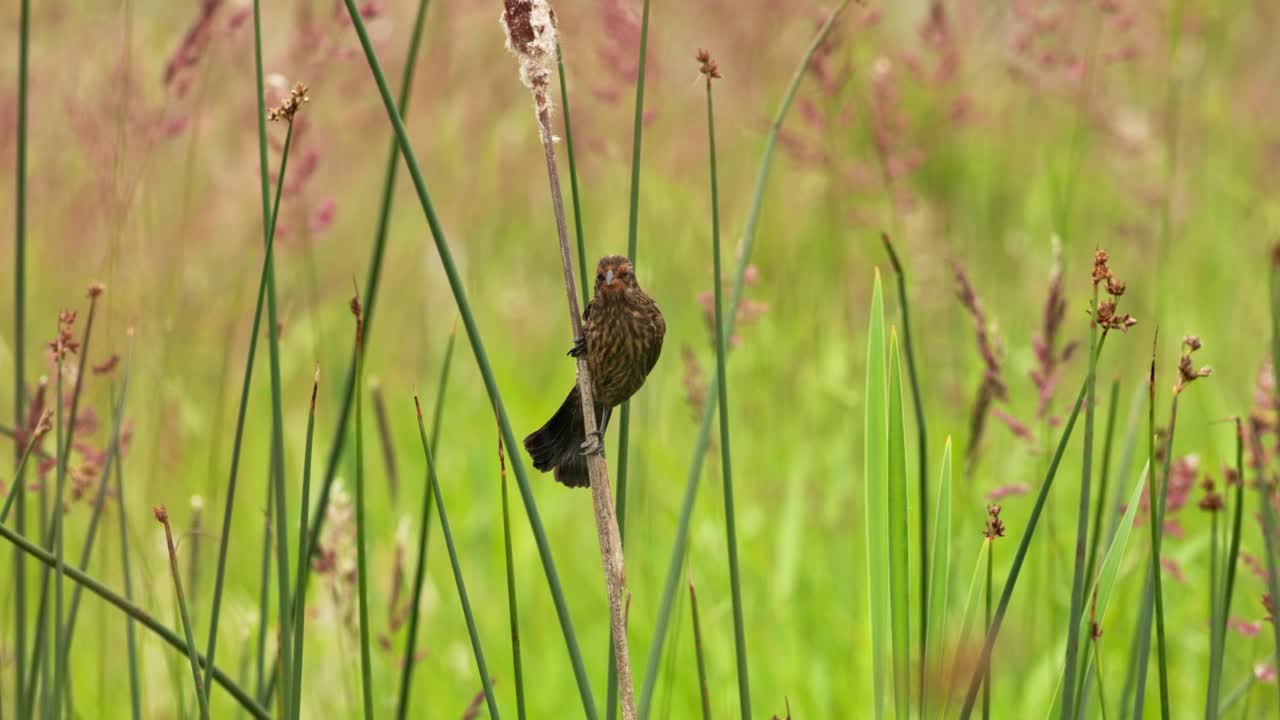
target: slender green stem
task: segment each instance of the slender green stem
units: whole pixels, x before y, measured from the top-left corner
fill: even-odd
[[[463,284],[461,275],[456,266],[403,123],[363,21],[353,0],[344,1],[383,101],[388,117],[394,128],[424,214],[431,230],[433,239],[471,345],[489,399],[499,419],[504,442],[509,448],[518,446],[503,404],[498,386]],[[594,720],[597,716],[588,678],[550,547],[523,462],[517,454],[510,459],[561,626],[585,713],[590,720]]]
[[[1151,566],[1154,607],[1155,612],[1154,617],[1157,641],[1157,664],[1161,705],[1161,716],[1163,720],[1168,720],[1170,711],[1169,698],[1167,660],[1167,646],[1164,621],[1164,609],[1160,560],[1162,533],[1166,508],[1171,464],[1174,446],[1178,396],[1175,392],[1172,402],[1161,482],[1159,504],[1152,513],[1153,552]],[[1155,429],[1153,418],[1150,422],[1149,462],[1154,462],[1154,445]],[[1154,381],[1151,392],[1154,393]]]
[[[370,261],[366,276],[363,300],[365,343],[369,342],[374,324],[376,303],[394,202],[396,181],[399,169],[400,145],[399,138],[393,135],[384,172],[381,196]],[[354,354],[347,369],[342,389],[343,395],[338,407],[338,419],[330,444],[308,545],[316,547],[325,520],[332,488],[346,443],[355,387]],[[398,99],[399,116],[403,119],[407,114],[429,0],[419,0],[405,62]],[[310,579],[310,567],[302,572],[302,583],[295,591],[295,596],[304,593]]]
[[[208,698],[202,682],[202,677],[199,667],[198,652],[195,645],[186,599],[183,589],[175,544],[167,512],[163,506],[157,506],[154,510],[156,518],[164,527],[170,565],[180,616],[185,638],[201,719],[208,720],[209,716]]]
[[[1274,508],[1272,501],[1276,489],[1273,481],[1267,481],[1265,475],[1259,478],[1258,484],[1264,533],[1264,543],[1268,572],[1267,586],[1274,603],[1280,603],[1280,580],[1277,576],[1276,526]],[[1278,369],[1273,372],[1280,372],[1280,245],[1273,250],[1270,280],[1270,295],[1272,330],[1271,345],[1272,367]],[[1280,668],[1280,622],[1272,622],[1274,659],[1275,667]],[[1280,401],[1280,389],[1275,389],[1273,401]],[[1276,687],[1280,691],[1280,682]]]
[[[299,589],[294,606],[295,657],[294,680],[292,689],[293,699],[291,705],[294,718],[300,717],[305,619],[305,594],[300,592],[302,585],[302,568],[310,563],[311,548],[307,543],[308,533],[312,454],[317,394],[319,379],[319,368],[317,367],[313,382],[305,439],[304,460],[300,506],[300,517],[298,559],[298,583],[294,586]]]
[[[1108,504],[1107,491],[1110,477],[1112,449],[1119,404],[1119,378],[1113,381],[1109,392],[1108,411],[1105,429],[1101,461],[1099,488],[1095,504],[1093,524],[1094,530],[1090,540],[1089,560],[1085,577],[1089,579],[1093,578],[1102,539],[1104,511]]]
[[[26,213],[28,60],[30,40],[30,0],[21,0],[19,25],[16,138],[16,156],[14,210],[15,221],[13,274],[14,280],[14,339],[13,350],[14,374],[14,428],[21,428],[25,420],[25,380],[26,254]],[[26,604],[26,557],[20,550],[14,549],[14,580],[15,596],[14,619],[15,690],[14,695],[15,718],[23,718],[31,714],[22,690],[25,686],[27,649],[26,644],[28,622]],[[17,519],[15,525],[19,533],[25,532],[25,493],[15,492],[24,485],[25,477],[20,459],[13,479],[13,485],[17,500]],[[15,457],[22,454],[20,447],[15,444]]]
[[[650,0],[644,0],[642,5],[641,28],[637,64],[638,69],[633,117],[633,125],[627,256],[634,265],[637,256],[641,150],[642,144],[645,84],[646,77],[650,8]],[[615,513],[620,540],[625,544],[625,532],[626,502],[628,493],[631,405],[629,399],[621,406],[618,439],[618,462]],[[615,719],[618,708],[618,690],[617,659],[611,637],[608,666],[606,715],[609,720]],[[586,288],[585,263],[583,269],[583,292],[585,298]]]
[[[1227,621],[1230,611],[1238,561],[1244,502],[1244,463],[1243,459],[1244,427],[1239,417],[1235,419],[1236,438],[1236,478],[1230,534],[1227,552],[1223,565],[1224,571],[1223,589],[1221,599],[1217,606],[1218,614],[1213,620],[1217,631],[1215,643],[1211,651],[1210,680],[1206,701],[1206,717],[1213,717],[1218,708],[1221,691],[1221,678],[1224,660]]]
[[[274,685],[274,667],[269,670],[266,665],[266,642],[271,630],[269,619],[270,605],[270,579],[272,538],[271,519],[274,506],[274,494],[272,485],[268,482],[265,486],[266,496],[265,500],[264,533],[262,540],[259,585],[258,628],[256,662],[256,696],[261,703],[266,703]],[[273,461],[268,458],[268,476]],[[277,448],[272,444],[271,453],[277,452]]]
[[[1086,380],[1085,419],[1081,479],[1077,520],[1077,527],[1070,608],[1066,632],[1067,638],[1064,670],[1062,707],[1060,716],[1062,720],[1075,720],[1075,695],[1079,647],[1079,627],[1085,606],[1085,596],[1088,591],[1086,573],[1091,484],[1093,464],[1093,442],[1095,413],[1094,402],[1096,391],[1097,355],[1095,351],[1098,341],[1098,331],[1096,323],[1090,323],[1090,363]],[[1098,291],[1095,285],[1093,298],[1091,302],[1091,316],[1096,315]]]
[[[65,572],[65,563],[63,545],[63,499],[65,488],[67,454],[63,449],[63,361],[60,354],[56,363],[55,400],[55,430],[57,455],[56,464],[56,488],[51,509],[52,517],[50,521],[54,539],[53,546],[55,552],[54,613],[52,620],[54,631],[53,637],[54,649],[45,652],[46,657],[53,657],[55,662],[51,688],[47,696],[52,705],[45,708],[45,717],[55,720],[61,716],[62,685],[64,665],[61,661],[63,602],[63,579]],[[39,632],[44,630],[47,619],[41,623]],[[38,643],[36,653],[40,653],[42,643]],[[48,607],[42,597],[41,608]],[[47,582],[41,585],[47,590]],[[47,631],[43,637],[49,638]],[[70,427],[66,432],[70,436]]]
[[[993,573],[994,541],[987,543],[986,564],[985,609],[985,626],[990,633],[992,626]],[[981,667],[984,678],[983,687],[982,714],[983,720],[989,720],[991,704],[991,667],[990,658],[987,657]]]
[[[73,567],[66,567],[66,574],[71,580],[83,586],[130,616],[180,652],[187,653],[190,646],[163,623],[157,620],[148,613],[114,592],[90,576]],[[49,567],[56,565],[56,560],[50,552],[32,543],[29,539],[4,525],[0,525],[0,537],[16,546],[27,555]],[[219,669],[215,667],[212,676],[217,683],[221,685],[257,719],[269,720],[269,713]],[[208,665],[206,656],[197,655],[197,662],[202,665]]]
[[[920,551],[920,590],[919,683],[921,702],[925,696],[925,689],[927,669],[925,662],[928,644],[929,596],[932,590],[929,585],[929,563],[928,554],[925,550],[928,546],[928,531],[927,434],[922,395],[918,378],[911,332],[906,274],[889,236],[882,233],[881,237],[897,279],[899,306],[903,330],[902,334],[917,430],[918,470],[918,539]]]
[[[580,275],[579,284],[584,308],[589,300],[587,266],[580,197],[576,167],[569,99],[567,91],[567,81],[563,59],[562,44],[557,42],[557,59],[561,101],[561,113],[563,117],[566,150],[568,159],[571,191],[571,199],[576,233],[577,251]]]
[[[506,578],[514,676],[517,702],[517,716],[522,720],[526,717],[526,699],[520,648],[519,617],[515,578],[515,570],[513,558],[507,481],[503,445],[499,434],[498,447],[500,467]]]
[[[373,720],[373,691],[368,591],[368,578],[369,572],[367,540],[370,530],[368,523],[365,496],[363,445],[364,346],[362,336],[362,323],[359,307],[356,305],[356,332],[355,343],[356,365],[355,428],[355,508],[357,531],[356,535],[357,555],[357,587],[363,711],[365,720]]]
[[[0,523],[6,522],[8,514],[17,497],[25,491],[18,478],[23,478],[26,464],[36,444],[37,437],[30,437],[18,445],[24,445],[14,475],[15,479],[14,483],[5,499],[4,504],[0,511]]]
[[[712,238],[715,335],[721,459],[726,533],[733,611],[740,708],[740,717],[747,720],[751,717],[749,678],[742,600],[731,461],[729,413],[726,368],[727,349],[724,332],[718,181],[712,91],[712,79],[709,75],[706,80],[706,88],[710,175],[712,207]]]
[[[647,720],[656,685],[663,647],[679,582],[692,513],[703,463],[710,437],[711,423],[718,398],[716,387],[710,387],[703,408],[677,527],[654,628],[639,705],[639,719]],[[816,34],[802,58],[785,91],[769,130],[756,179],[743,238],[743,244],[737,267],[733,292],[726,313],[725,335],[732,337],[745,286],[744,280],[753,247],[766,184],[779,131],[814,54],[850,1],[842,0]]]
[[[123,478],[123,459],[118,440],[119,424],[117,426],[113,453],[115,460],[116,503],[120,535],[122,571],[124,587],[124,599],[128,604],[133,604],[132,575],[128,538],[128,527]],[[136,636],[135,619],[132,615],[126,614],[126,633],[132,720],[140,720],[142,716],[142,706],[140,673],[140,663]],[[104,473],[102,483],[108,482],[108,476]],[[124,394],[122,389],[121,405]]]
[[[452,568],[460,603],[462,607],[485,697],[491,719],[498,720],[500,716],[492,686],[492,679],[488,672],[477,628],[467,593],[460,564],[451,532],[428,441],[420,405],[416,394],[414,399],[421,441],[425,458],[430,489],[435,499],[436,509]],[[359,425],[359,413],[357,409],[357,425]]]
[[[695,589],[691,578],[688,584],[690,597],[692,621],[699,685],[702,714],[703,720],[711,720],[711,711],[709,689],[706,671],[700,620]]]
[[[397,704],[397,718],[404,719],[408,714],[412,672],[416,663],[416,648],[422,592],[426,573],[431,509],[433,498],[428,481],[424,487],[421,525],[418,540],[418,551],[414,575],[413,596],[409,612],[409,623],[402,665],[401,684]],[[433,458],[438,457],[437,452],[441,421],[456,333],[451,332],[445,351],[437,389],[437,394],[433,415],[433,425],[430,445]]]
[[[984,643],[982,654],[967,690],[961,718],[966,720],[971,716],[983,678],[983,670],[988,664],[1014,589],[1049,493],[1087,392],[1088,379],[1082,384],[1062,433],[1027,521],[1026,528],[1020,539],[1009,574],[1004,586]],[[1104,333],[1099,340],[1094,355],[1100,355],[1107,337]]]

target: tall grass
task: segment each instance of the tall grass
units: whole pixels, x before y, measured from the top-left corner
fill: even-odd
[[[500,434],[497,447],[500,466],[500,471],[505,570],[514,676],[517,704],[517,717],[521,720],[526,718],[526,700],[520,644],[518,600],[516,590],[515,567],[513,558],[506,467],[503,447]]]
[[[517,446],[478,325],[473,315],[460,274],[455,263],[402,120],[362,18],[353,0],[344,0],[348,12],[393,127],[434,241],[485,386],[486,392],[498,416],[504,442],[509,447]],[[597,716],[588,678],[549,544],[523,462],[515,454],[511,463],[539,553],[539,557],[549,585],[586,716],[594,720]]]
[[[704,653],[704,647],[695,588],[691,577],[688,583],[694,642],[702,715],[703,720],[710,720],[711,715],[710,692],[708,683]]]
[[[716,401],[716,389],[710,386],[703,407],[672,549],[654,627],[654,633],[646,663],[645,676],[638,707],[639,719],[647,720],[657,682],[658,669],[675,597],[679,584],[692,514],[703,463],[710,438],[711,423]],[[750,204],[732,293],[726,315],[725,335],[732,337],[745,287],[746,268],[749,263],[763,201],[764,192],[779,132],[806,71],[818,47],[826,38],[850,0],[842,0],[816,33],[787,86],[766,138]]]
[[[204,685],[199,667],[198,654],[194,641],[189,611],[183,589],[175,545],[167,511],[164,506],[156,506],[153,511],[156,519],[164,528],[169,560],[176,597],[187,648],[195,690],[199,707],[201,720],[207,720],[210,716],[209,712],[208,695]]]
[[[355,434],[355,494],[357,586],[362,700],[365,720],[370,720],[374,717],[372,666],[371,654],[368,585],[369,580],[368,541],[367,537],[371,532],[367,519],[363,448],[363,426],[364,362],[363,323],[358,290],[350,303],[355,319],[355,339],[354,346],[356,361]]]
[[[890,656],[892,621],[890,616],[891,588],[888,512],[889,503],[888,448],[889,437],[885,353],[885,329],[880,275],[877,269],[873,285],[868,329],[865,395],[864,436],[864,497],[869,603],[871,633],[872,685],[873,695],[869,703],[877,719],[883,717],[886,681],[884,675],[885,662]]]
[[[27,350],[25,332],[26,300],[26,207],[29,51],[30,39],[30,0],[21,0],[18,34],[17,113],[15,133],[14,232],[14,257],[13,352],[14,374],[13,396],[14,408],[14,429],[20,429],[25,421],[25,359]],[[16,547],[14,553],[14,694],[14,711],[17,718],[27,717],[29,710],[24,697],[25,677],[28,671],[27,660],[26,556]],[[17,514],[15,524],[18,533],[25,533],[26,513],[23,488],[25,480],[23,461],[19,459],[13,479],[13,497],[17,497]],[[15,442],[15,458],[23,455],[22,449]]]
[[[310,561],[311,549],[308,543],[308,533],[312,456],[312,451],[317,397],[320,371],[317,365],[313,380],[305,438],[302,483],[301,487],[298,554],[298,581],[295,587],[299,589],[295,601],[293,622],[294,626],[295,674],[293,686],[289,690],[292,694],[292,707],[296,716],[300,716],[303,660],[306,612],[305,607],[305,593],[301,592],[303,567],[307,566]]]
[[[944,626],[947,610],[951,556],[952,482],[952,439],[948,437],[943,451],[938,489],[937,510],[934,521],[933,538],[930,562],[931,577],[927,585],[922,588],[922,603],[926,606],[928,613],[926,624],[922,626],[922,635],[926,628],[933,628],[933,632],[929,633],[925,654],[921,661],[922,668],[919,703],[923,713],[928,711],[928,691],[930,686],[927,682],[929,662],[942,663],[944,659]]]

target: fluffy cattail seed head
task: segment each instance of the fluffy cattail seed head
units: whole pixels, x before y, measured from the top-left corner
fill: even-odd
[[[505,32],[507,49],[518,59],[521,82],[533,92],[537,112],[540,117],[551,109],[550,80],[557,56],[557,43],[554,11],[546,0],[504,0],[504,10],[500,19]]]

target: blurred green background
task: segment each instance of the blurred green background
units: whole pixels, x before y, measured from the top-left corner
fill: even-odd
[[[752,259],[755,280],[728,370],[738,519],[755,711],[806,718],[864,716],[870,677],[862,491],[863,340],[874,268],[893,280],[878,234],[890,231],[906,266],[929,433],[932,487],[945,437],[954,437],[960,469],[982,366],[948,261],[964,265],[999,336],[1009,399],[998,408],[1041,431],[1030,373],[1056,236],[1060,236],[1067,307],[1061,341],[1087,341],[1088,275],[1095,247],[1108,248],[1138,327],[1108,342],[1099,378],[1120,380],[1120,428],[1137,411],[1157,326],[1158,414],[1165,416],[1181,336],[1199,334],[1214,375],[1185,394],[1175,454],[1195,453],[1214,476],[1235,450],[1231,428],[1216,419],[1246,414],[1267,346],[1267,253],[1280,225],[1280,52],[1273,42],[1280,12],[1271,2],[978,2],[852,4],[809,70],[783,129]],[[107,283],[88,359],[95,364],[133,343],[125,480],[140,604],[162,618],[175,617],[162,536],[148,509],[166,503],[181,535],[180,560],[199,565],[188,590],[202,649],[237,406],[261,257],[251,25],[244,2],[33,4],[28,199],[28,379],[54,372],[44,351],[60,307],[84,309],[88,283]],[[715,367],[701,298],[712,286],[704,98],[693,53],[708,47],[725,77],[715,85],[726,266],[733,264],[767,127],[786,83],[830,3],[655,2],[651,10],[636,272],[667,318],[666,352],[634,403],[626,546],[632,661],[640,683],[697,427],[694,398]],[[559,260],[534,116],[497,22],[499,2],[431,2],[407,126],[475,309],[517,436],[542,424],[574,381]],[[309,383],[320,366],[315,465],[328,453],[350,352],[352,278],[364,285],[390,132],[374,85],[341,3],[291,0],[263,8],[268,86],[307,82],[312,92],[295,134],[276,244],[291,515],[296,520]],[[393,499],[375,425],[367,421],[373,626],[378,709],[393,709],[403,634],[388,630],[398,537],[411,575],[424,474],[411,404],[414,388],[431,404],[455,308],[411,186],[402,172],[366,368],[385,398],[400,489]],[[639,0],[556,2],[570,89],[588,259],[625,250]],[[500,701],[513,708],[495,424],[464,334],[454,356],[441,435],[440,475]],[[997,717],[1025,717],[1047,704],[1061,663],[1080,461],[1076,434],[996,649],[993,686]],[[260,347],[241,469],[218,662],[232,672],[254,648],[270,425],[266,347]],[[609,617],[588,494],[532,478],[599,703],[603,705]],[[737,696],[718,453],[707,456],[685,567],[697,586],[715,715],[736,716]],[[1165,582],[1175,717],[1202,707],[1208,655],[1208,517],[1189,504],[1164,547],[1185,577]],[[440,536],[433,526],[414,706],[422,716],[458,717],[480,689]],[[533,718],[578,716],[577,692],[528,524],[518,510],[513,525],[524,658]],[[325,575],[310,593],[304,716],[355,716],[360,703],[352,588]],[[958,619],[991,489],[1018,482],[1038,488],[1046,455],[990,418],[973,473],[956,476],[952,611]],[[128,716],[123,616],[88,597],[72,658],[72,692],[80,717]],[[1119,695],[1147,557],[1145,533],[1135,534],[1100,644],[1109,702]],[[695,717],[698,693],[687,594],[680,595],[653,706],[659,717]],[[17,2],[0,11],[9,43],[0,77],[0,216],[14,214]],[[179,717],[185,659],[144,634],[146,717]],[[377,0],[363,5],[382,62],[397,86],[416,2]],[[1236,688],[1271,651],[1269,629],[1255,638],[1229,634],[1224,690]],[[0,552],[0,694],[12,693],[12,552]],[[1003,500],[1010,537],[996,545],[997,579],[1003,578],[1033,498]],[[119,588],[118,526],[108,522],[89,571]],[[1258,622],[1263,582],[1241,570],[1232,616]],[[83,400],[104,422],[86,441],[107,444],[108,378],[91,376]],[[9,318],[0,341],[0,407],[12,408],[13,337]],[[1063,415],[1084,371],[1084,352],[1065,366],[1052,412]],[[13,305],[13,234],[3,232],[0,274],[6,317]],[[77,549],[91,508],[86,499],[70,505],[68,547]],[[1274,685],[1250,690],[1250,717],[1275,717]],[[1257,524],[1246,516],[1243,550],[1261,554]],[[1112,472],[1128,493],[1142,462]],[[193,531],[192,498],[203,497],[203,530]],[[348,489],[355,471],[349,451],[338,471]],[[269,125],[274,165],[285,128]],[[234,706],[215,691],[215,716],[230,716]]]

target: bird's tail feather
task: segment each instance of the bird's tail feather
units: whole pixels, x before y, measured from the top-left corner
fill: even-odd
[[[576,384],[554,415],[540,428],[526,437],[523,443],[536,469],[543,472],[554,470],[554,480],[570,487],[586,487],[590,485],[586,459],[581,453],[581,446],[585,438],[580,396]]]

